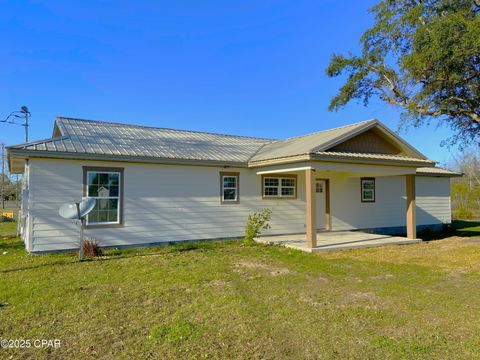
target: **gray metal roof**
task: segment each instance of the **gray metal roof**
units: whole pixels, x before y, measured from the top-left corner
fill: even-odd
[[[382,154],[362,153],[355,152],[333,151],[320,151],[315,153],[315,158],[321,158],[325,159],[330,158],[345,158],[362,159],[369,160],[367,159],[380,160],[386,160],[394,162],[413,162],[427,165],[432,163],[432,161],[428,159],[423,159],[415,157],[406,156],[400,155]]]
[[[70,153],[103,155],[107,156],[136,157],[171,159],[206,160],[222,162],[245,163],[265,144],[273,140],[248,137],[236,136],[190,131],[123,124],[70,118],[58,117],[55,124],[62,136],[30,143],[9,147],[13,149]]]
[[[426,160],[427,158],[377,120],[373,119],[337,128],[322,131],[306,135],[278,141],[271,142],[262,147],[259,152],[254,155],[251,160],[252,162],[270,159],[274,159],[297,155],[312,154],[325,151],[346,140],[350,137],[375,127],[380,129],[386,133],[404,148],[409,156],[416,159]],[[352,156],[356,153],[349,153]],[[363,156],[362,152],[359,157]]]
[[[416,172],[418,176],[419,175],[423,175],[427,176],[430,175],[435,176],[456,177],[460,177],[464,175],[461,173],[449,170],[449,169],[437,167],[423,167],[421,168],[417,168]]]
[[[155,162],[166,161],[174,163],[187,161],[238,166],[244,166],[267,160],[303,155],[319,156],[333,158],[373,159],[396,162],[416,162],[427,165],[433,163],[377,120],[370,120],[350,125],[284,140],[276,140],[162,128],[61,117],[56,117],[54,135],[59,135],[48,139],[9,147],[9,154],[55,157],[114,160],[150,161]],[[326,151],[337,144],[372,127],[378,127],[407,150],[404,156],[394,155],[339,152]]]

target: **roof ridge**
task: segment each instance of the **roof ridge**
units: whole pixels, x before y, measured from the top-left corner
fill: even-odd
[[[373,118],[371,119],[370,119],[358,122],[337,127],[318,131],[311,133],[306,134],[288,138],[281,140],[275,140],[278,141],[284,141],[288,140],[299,139],[304,137],[321,133],[333,131],[348,127],[350,127],[370,122],[377,122],[378,120]]]
[[[120,125],[138,128],[147,128],[151,129],[172,131],[194,133],[199,134],[203,134],[223,136],[238,138],[261,140],[272,142],[273,141],[279,141],[276,139],[266,138],[238,135],[227,134],[210,132],[202,131],[188,130],[168,128],[164,127],[160,127],[145,125],[139,125],[117,122],[100,120],[86,119],[77,118],[61,116],[56,116],[56,119],[65,120],[70,120],[86,122],[103,123],[116,125]]]

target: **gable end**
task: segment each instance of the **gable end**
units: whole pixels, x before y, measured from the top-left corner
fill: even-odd
[[[407,155],[404,150],[393,141],[387,137],[376,128],[372,128],[328,149],[327,151],[347,152],[364,153],[381,154],[396,155]]]

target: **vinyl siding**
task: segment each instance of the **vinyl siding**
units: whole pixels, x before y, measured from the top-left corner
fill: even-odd
[[[406,227],[406,191],[405,178],[401,176],[376,177],[375,202],[371,203],[362,203],[360,196],[360,178],[337,175],[330,177],[331,189],[332,230],[339,230],[364,229],[391,227]],[[451,222],[450,199],[450,178],[426,177],[416,177],[416,205],[417,225],[431,225]]]
[[[74,221],[63,219],[58,214],[58,208],[64,203],[81,198],[83,173],[82,166],[99,166],[124,167],[124,226],[119,228],[87,229],[85,235],[96,239],[104,246],[116,246],[187,240],[238,237],[242,236],[247,216],[254,211],[261,211],[265,206],[273,209],[270,234],[300,233],[305,230],[305,198],[303,173],[298,176],[298,198],[290,200],[262,200],[260,195],[261,187],[260,177],[250,170],[229,168],[227,171],[240,171],[240,204],[220,204],[220,172],[226,168],[120,163],[88,162],[63,160],[31,159],[31,206],[30,213],[33,224],[32,243],[32,251],[44,251],[64,249],[72,249],[78,246],[78,229]]]
[[[251,213],[267,207],[273,209],[270,234],[301,233],[305,231],[305,178],[303,172],[298,172],[297,199],[281,200],[262,200],[261,195],[261,178],[252,169],[234,168],[98,162],[86,161],[42,159],[30,159],[29,170],[29,203],[30,243],[32,252],[73,249],[78,247],[78,228],[74,221],[61,218],[58,214],[59,206],[82,197],[83,166],[124,167],[124,226],[117,228],[87,229],[85,235],[96,239],[104,246],[138,245],[163,242],[236,237],[242,237],[247,216]],[[343,230],[361,228],[405,226],[405,180],[403,176],[376,177],[376,203],[364,203],[360,202],[360,178],[331,172],[325,173],[318,172],[318,177],[330,178],[331,198],[332,230]],[[417,181],[417,216],[419,225],[450,222],[449,178],[419,177]],[[220,204],[220,171],[235,171],[240,173],[240,204]]]
[[[399,226],[405,226],[406,222],[405,179],[403,176],[388,176],[375,178],[375,202],[361,202],[361,190],[360,177],[353,177],[337,175],[331,177],[331,198],[332,230],[342,230],[375,228]]]
[[[417,225],[425,225],[447,223],[451,223],[451,209],[450,186],[450,178],[446,177],[434,177],[420,176],[416,178],[417,206]]]

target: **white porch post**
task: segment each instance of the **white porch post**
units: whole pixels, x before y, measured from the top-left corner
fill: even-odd
[[[406,215],[407,237],[409,239],[416,239],[416,200],[415,179],[415,175],[405,175],[406,183]]]
[[[306,239],[307,247],[311,248],[316,247],[317,243],[316,215],[315,212],[316,208],[315,195],[315,170],[310,168],[305,170],[306,186]]]

